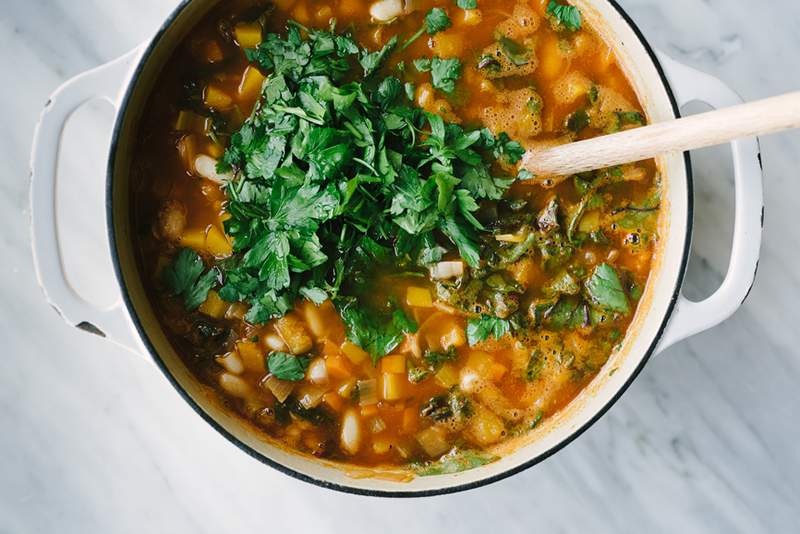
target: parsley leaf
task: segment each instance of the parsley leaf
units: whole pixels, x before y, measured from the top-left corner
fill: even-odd
[[[456,0],[456,3],[459,8],[466,10],[476,9],[477,7],[477,0]]]
[[[414,469],[419,476],[431,476],[456,473],[476,468],[496,461],[499,457],[478,451],[453,449],[454,450],[443,456],[437,460],[418,464],[413,464]]]
[[[413,61],[415,68],[421,72],[431,72],[433,87],[448,93],[452,93],[455,89],[455,83],[460,78],[462,70],[462,63],[456,58],[442,59],[438,57],[434,57],[430,59],[426,58],[417,59]]]
[[[581,28],[582,22],[582,17],[579,9],[574,6],[561,4],[556,0],[550,0],[546,13],[551,16],[558,24],[571,31],[577,31]]]
[[[405,49],[426,32],[431,36],[436,34],[449,28],[452,24],[446,12],[442,8],[433,8],[425,15],[423,27],[413,34],[399,49],[400,52]]]
[[[593,304],[608,311],[616,312],[627,314],[631,311],[628,300],[616,271],[609,265],[604,263],[597,266],[585,284],[586,293]]]
[[[218,282],[219,272],[215,267],[203,274],[204,266],[202,259],[195,251],[184,247],[178,253],[172,263],[165,268],[163,274],[163,279],[173,295],[183,297],[184,305],[187,310],[192,311],[198,308],[206,299],[211,288]]]
[[[396,310],[389,316],[374,313],[357,304],[356,299],[347,299],[339,307],[340,314],[345,324],[348,339],[369,353],[374,365],[383,357],[395,349],[403,340],[406,333],[416,332],[417,324],[400,309]]]
[[[491,336],[499,340],[511,331],[511,325],[510,321],[491,316],[483,315],[478,318],[472,318],[468,320],[467,329],[467,336],[469,345],[473,346],[480,342],[486,340]]]
[[[391,52],[396,47],[398,40],[396,36],[394,36],[378,51],[370,52],[362,49],[359,60],[364,72],[364,77],[368,77],[377,71]]]
[[[306,357],[300,356],[296,356],[282,352],[272,352],[267,359],[267,365],[270,373],[279,379],[289,381],[299,381],[303,379],[310,360]]]

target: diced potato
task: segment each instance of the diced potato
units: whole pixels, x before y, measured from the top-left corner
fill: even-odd
[[[318,357],[311,361],[306,372],[306,378],[311,382],[318,385],[322,385],[327,384],[329,380],[329,376],[325,359]]]
[[[582,73],[578,71],[571,71],[558,82],[553,90],[557,101],[561,104],[566,105],[572,104],[577,101],[584,101],[592,88],[592,82]]]
[[[542,42],[540,46],[539,57],[540,63],[538,68],[538,72],[541,77],[546,80],[554,80],[560,75],[564,68],[565,60],[564,56],[560,49],[557,36],[547,36]]]
[[[584,214],[580,221],[578,228],[579,231],[585,233],[590,233],[598,229],[600,224],[600,211],[594,210]]]
[[[245,398],[249,396],[253,393],[250,385],[243,379],[231,373],[225,372],[220,375],[219,380],[220,387],[227,393],[238,398]]]
[[[239,23],[234,28],[234,33],[237,44],[242,48],[256,48],[262,41],[262,28],[260,24],[256,23]]]
[[[449,388],[459,383],[459,372],[453,365],[446,363],[439,370],[435,375],[435,379],[442,387]]]
[[[226,110],[233,106],[233,100],[231,96],[221,88],[213,84],[209,84],[206,88],[204,94],[204,101],[205,105],[211,108],[219,110]]]
[[[238,96],[240,101],[253,101],[258,98],[261,92],[265,77],[256,67],[250,65],[244,71],[238,90]]]
[[[478,375],[482,379],[494,382],[500,379],[504,375],[507,370],[503,365],[495,361],[493,356],[489,353],[481,351],[471,351],[468,356],[465,367],[474,370]]]
[[[275,328],[288,347],[290,352],[295,355],[306,354],[313,346],[313,342],[307,331],[305,324],[301,319],[292,313],[288,313],[275,322]]]
[[[408,407],[403,410],[402,427],[402,434],[411,434],[417,431],[419,421],[419,409],[416,407]]]
[[[382,387],[382,398],[387,401],[393,401],[401,399],[405,396],[405,384],[408,383],[404,374],[388,373],[383,373],[381,377]]]
[[[451,329],[443,334],[440,341],[443,349],[448,350],[453,347],[458,348],[466,345],[467,341],[464,329],[458,324],[454,323]]]
[[[214,359],[229,372],[237,375],[244,372],[244,366],[242,360],[236,352],[229,352]]]
[[[499,382],[507,372],[507,368],[499,363],[495,362],[490,366],[489,373],[489,379],[494,382]]]
[[[427,428],[416,434],[415,438],[426,453],[431,457],[436,457],[448,451],[451,446],[447,439],[446,433],[438,427],[433,426]]]
[[[429,308],[433,306],[433,302],[431,294],[427,288],[411,286],[407,288],[406,297],[406,303],[410,306]]]
[[[350,409],[345,412],[341,422],[341,434],[340,441],[342,449],[351,455],[355,455],[358,451],[360,447],[362,435],[361,422],[359,415],[355,409]]]
[[[352,363],[357,365],[369,358],[369,354],[358,346],[353,343],[349,341],[345,341],[341,346],[342,352],[350,359]]]
[[[214,289],[210,290],[206,299],[199,307],[199,311],[207,315],[218,319],[224,317],[228,309],[229,304],[220,298],[218,293]]]
[[[378,437],[373,440],[373,452],[377,454],[385,454],[389,452],[392,448],[392,442],[388,438],[384,437]]]
[[[317,305],[310,301],[304,301],[301,306],[301,312],[311,333],[317,340],[324,339],[329,339],[336,342],[343,332],[343,325],[340,317],[334,305],[329,299],[321,304]]]
[[[502,420],[496,415],[487,409],[478,405],[476,412],[470,419],[466,431],[469,437],[481,446],[487,446],[495,443],[501,440],[505,434],[505,426]]]
[[[217,160],[205,154],[200,154],[195,157],[193,167],[194,165],[194,170],[198,175],[221,185],[233,180],[233,175],[226,173],[219,173],[217,170]]]
[[[430,38],[430,47],[436,55],[443,58],[460,57],[464,49],[464,40],[460,32],[452,30],[448,30],[436,34]]]
[[[263,374],[266,372],[265,355],[263,351],[259,345],[252,341],[241,341],[236,344],[237,351],[242,359],[244,365],[247,370]]]
[[[406,373],[406,357],[402,354],[394,354],[383,357],[380,361],[381,371],[384,373]]]
[[[482,12],[478,9],[467,9],[469,10],[464,10],[463,19],[464,24],[471,26],[479,25],[482,20]]]

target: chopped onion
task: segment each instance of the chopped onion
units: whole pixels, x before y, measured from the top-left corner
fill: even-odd
[[[294,384],[291,382],[281,380],[273,375],[269,375],[262,383],[262,386],[266,387],[275,397],[281,403],[285,401],[292,392],[294,388]]]
[[[379,417],[375,417],[371,422],[370,428],[373,433],[379,433],[386,429],[386,423]]]
[[[329,380],[326,362],[323,358],[315,358],[310,364],[307,371],[307,377],[312,383],[320,385],[327,384]]]
[[[434,264],[430,269],[430,277],[436,280],[441,280],[461,276],[464,272],[464,263],[461,261],[444,261]]]
[[[357,383],[357,389],[359,397],[359,404],[362,406],[376,404],[378,401],[377,379],[369,379],[367,380],[359,380]]]
[[[388,22],[402,15],[404,9],[403,0],[380,0],[371,5],[369,11],[370,15],[375,21],[382,22]]]
[[[217,362],[229,372],[237,375],[242,373],[244,370],[244,366],[242,361],[238,354],[234,352],[229,352],[215,358]]]
[[[245,398],[251,394],[251,389],[249,384],[241,378],[233,374],[225,372],[220,375],[219,380],[220,387],[227,393],[236,397]]]
[[[287,345],[284,342],[277,334],[268,334],[263,337],[263,342],[266,347],[272,351],[283,352],[287,351],[288,349]]]

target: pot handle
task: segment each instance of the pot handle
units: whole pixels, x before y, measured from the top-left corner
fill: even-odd
[[[69,324],[85,331],[104,337],[121,346],[141,355],[144,351],[138,338],[134,333],[121,297],[108,309],[99,309],[79,296],[67,279],[62,262],[63,251],[58,237],[56,211],[56,192],[58,159],[61,135],[68,118],[80,107],[91,100],[98,99],[106,100],[118,109],[120,95],[127,75],[141,50],[137,49],[117,59],[76,76],[63,84],[51,95],[40,116],[34,135],[30,167],[31,234],[34,265],[38,280],[47,300],[65,320]]]
[[[732,141],[731,145],[734,164],[735,208],[732,248],[728,270],[724,280],[716,292],[702,302],[694,302],[679,294],[672,317],[658,347],[659,352],[682,340],[713,327],[730,317],[745,301],[753,285],[758,266],[764,215],[763,192],[763,172],[758,138]],[[659,52],[659,59],[671,83],[680,107],[692,101],[703,102],[715,108],[731,106],[744,102],[741,97],[719,79],[684,65]]]

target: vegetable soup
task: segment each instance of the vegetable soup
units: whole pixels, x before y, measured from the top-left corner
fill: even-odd
[[[371,4],[357,0],[222,1],[186,37],[162,73],[149,100],[134,160],[132,194],[137,259],[148,293],[166,332],[188,367],[228,407],[269,438],[303,454],[366,467],[389,466],[426,476],[466,469],[494,461],[498,444],[526,433],[565,406],[593,379],[625,336],[646,283],[657,234],[660,194],[657,169],[653,160],[571,176],[534,176],[519,165],[525,150],[588,138],[646,124],[641,105],[612,52],[575,7],[559,0],[379,0]]]

